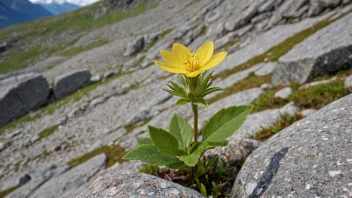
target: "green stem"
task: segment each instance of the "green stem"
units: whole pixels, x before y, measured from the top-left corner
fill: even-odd
[[[194,143],[198,142],[198,106],[192,103],[192,109],[194,116]]]

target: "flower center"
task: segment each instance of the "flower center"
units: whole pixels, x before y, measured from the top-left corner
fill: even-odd
[[[197,54],[196,56],[193,54],[188,54],[187,57],[187,59],[185,63],[186,67],[186,69],[188,72],[192,72],[196,71],[200,69],[200,64],[199,57]]]

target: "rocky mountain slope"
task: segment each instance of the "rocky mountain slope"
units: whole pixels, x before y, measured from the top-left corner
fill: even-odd
[[[80,6],[74,4],[66,3],[58,4],[60,3],[51,3],[49,4],[37,3],[46,9],[47,10],[51,12],[52,14],[57,15],[68,12],[75,10],[80,8]]]
[[[147,124],[165,128],[174,112],[189,118],[193,113],[187,106],[173,107],[176,99],[161,89],[175,77],[153,65],[153,60],[160,59],[159,50],[169,49],[174,42],[179,42],[195,50],[205,41],[213,40],[217,51],[228,50],[228,55],[224,62],[214,69],[214,85],[226,88],[228,91],[210,95],[207,99],[211,107],[200,109],[200,125],[218,110],[230,105],[254,104],[254,110],[242,127],[230,139],[229,147],[211,150],[229,163],[243,160],[252,150],[259,147],[249,159],[235,183],[233,197],[243,196],[254,197],[278,195],[285,197],[291,193],[287,189],[274,186],[262,188],[261,184],[276,184],[272,180],[285,184],[287,175],[291,175],[294,182],[300,177],[285,171],[289,165],[297,161],[284,146],[292,148],[292,155],[302,155],[297,171],[315,164],[303,161],[315,159],[312,153],[306,153],[311,142],[317,142],[319,152],[323,157],[329,145],[335,146],[335,153],[348,150],[352,140],[344,134],[339,140],[347,141],[338,145],[329,130],[331,119],[339,119],[339,123],[350,130],[350,114],[335,112],[335,108],[346,112],[350,108],[342,104],[351,104],[352,76],[352,4],[350,0],[272,0],[268,1],[248,0],[203,0],[199,1],[191,0],[174,1],[170,0],[105,0],[82,9],[55,17],[9,27],[0,31],[0,107],[7,110],[0,113],[0,196],[37,198],[66,197],[88,196],[88,187],[101,175],[114,178],[110,170],[136,170],[142,163],[120,160],[123,154],[137,145],[135,137],[146,137]],[[347,179],[328,176],[335,175],[336,167],[330,169],[319,169],[324,182],[344,183],[340,185],[333,185],[337,192],[319,190],[318,177],[290,188],[306,188],[306,193],[296,190],[298,196],[321,196],[324,192],[333,197],[350,196],[352,191]],[[261,143],[277,132],[303,117],[308,117],[293,126],[303,131],[299,123],[310,122],[311,131],[325,130],[322,134],[314,132],[317,137],[291,134],[296,130],[289,126],[280,137],[281,132],[265,143]],[[151,189],[160,188],[164,195],[180,195],[186,192],[199,196],[196,192],[181,188],[176,192],[174,184],[167,183]],[[328,158],[330,162],[343,164],[339,174],[352,169],[350,152],[343,156]],[[30,86],[32,82],[41,82],[43,93],[33,91],[29,100],[20,100],[26,93],[22,87]],[[276,167],[278,178],[263,170],[267,167]],[[313,113],[340,98],[342,102],[325,108],[319,113]],[[100,177],[92,188],[98,189],[101,183],[110,182]],[[135,189],[139,195],[147,195],[151,192]],[[281,159],[286,160],[282,170],[277,165]],[[126,171],[125,175],[118,175],[120,180],[133,173]],[[105,189],[99,189],[95,193],[106,194]],[[281,146],[278,139],[288,143]],[[304,150],[295,147],[299,142]],[[246,177],[253,174],[253,182]],[[320,165],[328,162],[318,159]],[[325,144],[326,138],[334,140]],[[251,149],[245,147],[251,142]],[[351,172],[344,174],[350,178]],[[275,155],[272,159],[265,157]]]
[[[1,28],[14,24],[20,23],[31,20],[52,15],[52,13],[40,6],[35,4],[33,4],[27,0],[1,0],[0,3],[0,28]]]

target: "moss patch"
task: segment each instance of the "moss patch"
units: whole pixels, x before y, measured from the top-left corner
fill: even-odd
[[[233,94],[253,88],[260,87],[262,84],[271,82],[271,75],[267,75],[262,77],[255,76],[254,74],[250,74],[247,78],[240,81],[236,83],[230,87],[226,88],[226,90],[211,98],[207,99],[208,104],[210,104],[229,96]]]
[[[53,126],[48,128],[44,130],[39,133],[39,139],[36,141],[39,141],[49,136],[54,133],[56,129],[57,129],[59,125],[55,125]]]
[[[3,191],[0,192],[0,198],[3,198],[9,194],[14,191],[18,188],[20,187],[18,186],[14,186],[16,187],[12,187]]]
[[[315,86],[295,91],[292,95],[288,96],[290,101],[294,101],[296,105],[301,107],[304,108],[308,108],[319,109],[330,103],[343,97],[349,94],[348,89],[347,91],[344,87],[344,81],[340,80],[337,80],[332,82]]]
[[[206,35],[207,30],[207,26],[203,25],[201,29],[200,35],[202,36]]]
[[[121,162],[125,160],[122,160],[123,155],[126,153],[121,147],[115,145],[113,146],[103,146],[92,151],[83,155],[83,156],[73,159],[67,163],[71,168],[75,167],[81,164],[98,155],[104,153],[107,157],[108,158],[105,168],[108,168],[115,164],[117,162]]]
[[[264,141],[268,139],[280,131],[289,126],[295,122],[302,119],[304,117],[300,114],[296,114],[295,116],[291,116],[288,114],[284,114],[280,116],[280,120],[272,126],[268,127],[269,128],[264,128],[255,135],[254,139],[261,141]]]
[[[268,62],[273,61],[277,61],[281,56],[285,54],[290,50],[297,44],[301,42],[316,32],[320,29],[330,24],[336,20],[338,19],[333,20],[325,19],[309,28],[306,29],[288,38],[282,42],[275,46],[271,48],[264,53],[254,57],[253,58],[238,66],[231,69],[226,70],[223,72],[215,76],[215,77],[224,79],[230,75],[243,70],[251,67],[255,65],[266,61]]]

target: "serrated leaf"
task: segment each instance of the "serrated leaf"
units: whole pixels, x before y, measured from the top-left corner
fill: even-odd
[[[183,149],[187,149],[191,143],[194,136],[194,132],[193,129],[189,123],[181,116],[177,114],[174,114],[169,124],[169,130],[172,135],[176,138],[178,142],[179,148]]]
[[[181,98],[176,102],[175,106],[180,106],[191,102],[192,101],[186,98]]]
[[[152,141],[158,151],[165,155],[172,156],[177,156],[178,148],[178,142],[176,138],[174,136],[163,129],[154,127],[152,126],[148,126],[149,133]]]
[[[207,122],[204,128],[202,133],[203,137],[203,142],[215,142],[222,141],[233,135],[233,133],[239,129],[246,119],[248,115],[251,111],[254,105],[242,105],[240,106],[233,106],[225,109],[221,109],[220,111],[213,115],[211,119]]]
[[[172,95],[180,97],[184,97],[182,96],[175,92],[175,91],[163,88],[162,90],[163,90],[171,94]]]
[[[202,98],[200,98],[192,100],[192,103],[198,105],[202,105],[208,107],[208,105],[206,101]]]
[[[137,138],[137,141],[138,145],[149,145],[149,144],[153,145],[153,143],[151,139],[149,138]]]
[[[172,82],[170,82],[172,86],[170,86],[170,88],[172,87],[175,91],[184,97],[187,97],[187,93],[185,89],[181,86],[176,83],[171,81]]]
[[[159,165],[167,165],[177,163],[180,161],[175,157],[168,156],[164,155],[158,151],[154,145],[142,145],[140,146],[124,155],[122,159],[134,160],[138,160],[149,163]]]

